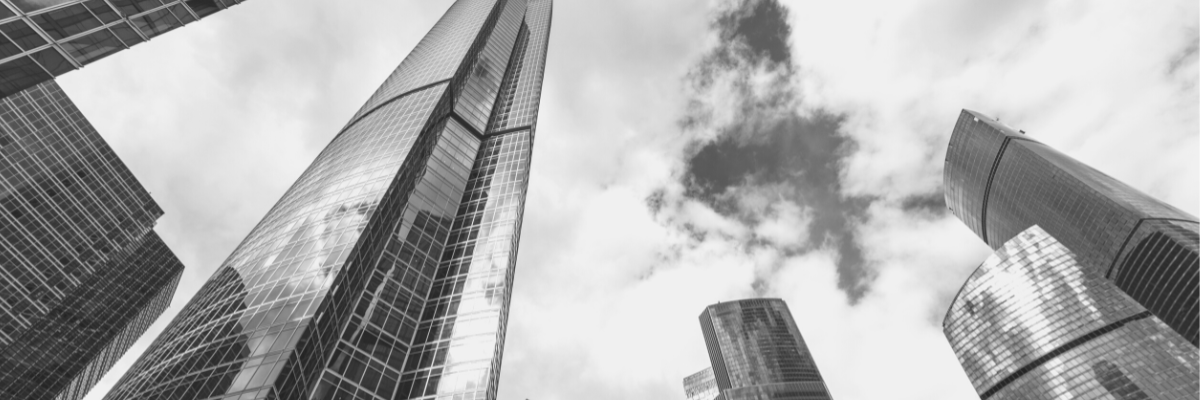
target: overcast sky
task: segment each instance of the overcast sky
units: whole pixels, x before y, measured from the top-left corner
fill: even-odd
[[[955,291],[988,252],[986,246],[945,210],[940,187],[946,145],[960,108],[987,113],[1098,169],[1191,213],[1200,215],[1200,92],[1198,88],[1198,3],[1192,0],[1135,2],[1000,0],[844,0],[834,1],[558,0],[555,4],[548,63],[500,389],[500,400],[683,399],[682,378],[709,365],[697,317],[708,303],[754,296],[785,298],[836,399],[965,399],[975,394],[940,332],[941,319]],[[156,229],[188,268],[171,307],[88,397],[99,400],[452,2],[448,0],[250,0],[63,77],[59,82],[166,211]]]

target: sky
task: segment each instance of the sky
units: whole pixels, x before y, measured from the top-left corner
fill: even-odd
[[[682,378],[709,365],[697,317],[707,304],[761,295],[786,300],[830,390],[837,399],[972,399],[976,395],[941,333],[941,318],[961,283],[988,254],[988,248],[945,209],[940,185],[946,146],[960,109],[978,110],[1190,214],[1200,214],[1200,31],[1196,1],[1115,2],[1011,0],[793,0],[557,0],[499,392],[500,400],[683,399]],[[155,229],[187,267],[171,307],[87,397],[99,400],[450,5],[451,0],[250,0],[62,77],[58,81],[166,212]]]

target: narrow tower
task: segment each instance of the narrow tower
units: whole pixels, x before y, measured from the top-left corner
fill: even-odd
[[[495,399],[550,26],[550,0],[458,0],[282,197],[108,395],[107,399],[372,399]]]
[[[1053,149],[994,119],[970,110],[962,110],[948,147],[944,173],[945,198],[948,208],[993,249],[998,249],[1022,231],[1037,225],[1071,251],[1081,264],[1109,280],[1195,346],[1200,342],[1200,229],[1197,218],[1145,194]]]
[[[784,301],[780,299],[747,299],[715,304],[706,308],[699,318],[711,362],[713,376],[720,393],[720,399],[735,400],[831,399],[827,387]]]
[[[48,81],[0,100],[0,399],[81,399],[161,313],[167,308],[184,267],[151,229],[163,212],[54,81]]]

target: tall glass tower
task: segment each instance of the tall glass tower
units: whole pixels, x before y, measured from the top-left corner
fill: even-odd
[[[1196,346],[1200,340],[1200,227],[1197,218],[1149,196],[1061,153],[992,118],[970,110],[963,110],[954,129],[947,154],[944,173],[945,196],[948,208],[995,250],[1021,232],[1037,224],[1073,252],[1083,266],[1093,268]]]
[[[48,81],[0,100],[0,399],[79,399],[84,395],[168,306],[184,267],[151,229],[163,212],[54,81]]]
[[[1150,400],[1195,399],[1200,389],[1200,354],[1181,336],[1120,290],[1096,269],[1083,265],[1073,252],[1038,226],[1033,226],[1011,239],[986,260],[968,279],[953,302],[944,320],[944,333],[982,400],[1023,399],[1027,400],[1080,398],[1089,399]]]
[[[699,317],[710,359],[713,374],[722,400],[784,400],[801,399],[810,400],[831,399],[814,360],[803,339],[785,302],[780,299],[747,299],[710,305]]]
[[[108,395],[107,399],[495,399],[550,26],[550,0],[458,0],[282,197]]]
[[[7,96],[53,78],[238,3],[244,0],[0,0],[0,97]]]

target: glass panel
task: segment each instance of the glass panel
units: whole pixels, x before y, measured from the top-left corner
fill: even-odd
[[[0,96],[6,96],[37,84],[52,77],[27,57],[22,57],[0,65]]]
[[[125,23],[122,23],[111,26],[110,29],[128,46],[132,46],[143,41],[142,37],[131,27]]]
[[[62,47],[73,57],[82,64],[86,64],[106,56],[125,47],[121,43],[112,33],[105,29],[93,33],[86,36],[75,39],[70,42],[62,44]]]
[[[132,23],[140,29],[147,37],[151,38],[175,28],[180,25],[179,21],[166,9],[161,10],[136,17],[130,19]]]
[[[2,3],[0,3],[0,19],[3,19],[15,16],[15,13],[13,12],[7,7]]]
[[[126,15],[133,15],[153,9],[162,5],[162,3],[158,0],[110,0],[110,2]]]
[[[0,32],[3,32],[10,39],[22,48],[28,50],[46,44],[46,41],[22,20],[17,20],[0,26]]]
[[[101,20],[105,23],[109,23],[115,21],[120,18],[116,11],[111,8],[104,0],[90,0],[85,3],[88,9]]]
[[[11,3],[21,10],[27,13],[63,4],[71,2],[73,0],[12,0]]]
[[[218,11],[219,9],[214,0],[187,0],[186,5],[192,9],[196,14],[202,18]]]
[[[52,47],[42,50],[32,55],[34,59],[53,75],[57,76],[74,69],[74,67],[59,51]]]
[[[4,59],[21,53],[22,52],[19,47],[18,47],[4,36],[0,35],[0,59]]]
[[[176,4],[170,7],[171,10],[177,18],[185,24],[195,21],[195,17],[181,4]]]
[[[81,4],[76,4],[71,6],[49,12],[31,17],[45,32],[55,39],[63,39],[102,26],[102,23],[95,17]]]

